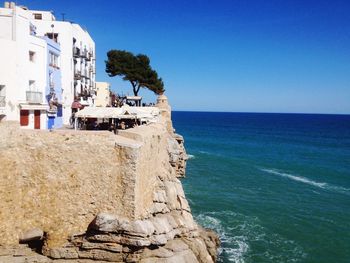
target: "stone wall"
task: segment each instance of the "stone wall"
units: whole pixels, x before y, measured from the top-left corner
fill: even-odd
[[[108,134],[89,133],[69,133],[19,130],[15,125],[8,125],[8,123],[0,123],[0,198],[1,202],[0,213],[0,244],[17,245],[20,234],[38,227],[47,233],[50,246],[54,246],[62,244],[69,234],[83,232],[99,211],[108,211],[126,216],[130,216],[133,212],[131,207],[125,206],[123,200],[128,198],[129,193],[125,191],[121,167],[126,167],[130,165],[120,156],[127,153],[122,153],[115,148],[115,139]]]
[[[194,221],[179,178],[185,175],[186,155],[182,137],[170,131],[169,119],[164,118],[160,123],[137,127],[114,134],[107,132],[31,131],[18,129],[16,124],[0,123],[0,216],[0,262],[13,262],[13,253],[22,253],[23,262],[89,262],[89,260],[119,262],[213,262],[216,258],[216,250],[219,242],[215,233],[203,229]],[[42,239],[43,245],[39,252],[45,255],[32,254],[18,247],[20,238],[23,242],[33,239]]]

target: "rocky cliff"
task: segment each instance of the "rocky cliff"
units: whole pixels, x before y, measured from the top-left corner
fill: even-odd
[[[215,262],[219,240],[214,232],[202,228],[194,221],[179,178],[184,176],[187,159],[182,137],[173,133],[169,108],[165,97],[157,103],[162,110],[162,116],[159,122],[122,131],[115,135],[108,132],[56,131],[52,132],[20,130],[16,124],[0,123],[0,262],[173,262]]]

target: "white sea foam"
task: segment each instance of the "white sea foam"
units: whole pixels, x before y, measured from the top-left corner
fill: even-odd
[[[190,154],[187,154],[188,159],[195,159],[195,156]]]
[[[277,175],[288,178],[292,180],[301,182],[307,184],[322,188],[326,188],[324,187],[328,184],[325,183],[322,183],[307,179],[308,178],[292,175],[287,173],[281,172],[277,170],[273,169],[260,169],[263,171],[272,174]]]
[[[270,262],[294,262],[286,259],[294,258],[296,262],[298,262],[307,256],[300,245],[291,240],[288,240],[276,233],[271,232],[270,230],[263,227],[258,217],[254,216],[249,216],[232,211],[215,211],[203,213],[196,217],[196,219],[202,226],[213,229],[219,234],[221,242],[221,246],[219,249],[219,257],[218,262],[226,262],[243,263],[246,261],[251,262],[252,258],[255,256],[261,257],[262,256],[261,251],[256,251],[249,246],[251,242],[258,244],[266,249],[266,253],[262,257]],[[276,251],[282,251],[277,253]]]
[[[294,175],[287,173],[279,171],[280,170],[272,169],[260,168],[260,170],[268,173],[284,177],[289,179],[316,187],[341,193],[349,194],[350,189],[338,186],[331,185],[327,183],[314,181],[310,179],[300,176]]]
[[[221,246],[218,253],[223,255],[232,262],[237,263],[244,263],[244,255],[249,251],[249,246],[246,240],[247,238],[244,236],[234,236],[230,235],[229,230],[224,227],[222,223],[219,219],[214,217],[215,215],[211,212],[209,216],[208,212],[207,214],[200,214],[196,219],[200,222],[202,226],[213,229],[219,234],[221,242]]]

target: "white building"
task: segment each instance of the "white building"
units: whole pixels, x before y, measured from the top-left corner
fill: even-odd
[[[47,60],[46,41],[41,37],[45,36],[60,44],[60,55],[59,62],[61,73],[63,123],[68,124],[72,111],[71,106],[76,96],[82,104],[92,106],[95,95],[95,44],[87,31],[77,24],[65,21],[57,21],[51,12],[29,10],[24,7],[19,7],[12,3],[5,2],[5,8],[0,8],[0,114],[9,120],[20,120],[20,109],[25,109],[21,105],[28,102],[28,96],[33,96],[41,105],[29,110],[41,110],[42,116],[47,108],[44,93],[46,84]],[[2,97],[6,96],[5,103]]]
[[[80,25],[65,21],[56,21],[51,12],[28,10],[32,18],[32,22],[36,27],[36,31],[37,35],[43,36],[45,35],[59,43],[61,48],[61,56],[60,58],[63,94],[63,120],[64,124],[68,124],[72,112],[71,107],[75,97],[77,97],[82,105],[87,105],[92,106],[95,95],[95,44],[88,32],[81,27]]]
[[[0,118],[3,119],[20,121],[22,126],[27,128],[46,129],[46,113],[48,106],[45,97],[46,77],[47,45],[45,39],[35,36],[32,31],[33,28],[30,23],[30,15],[25,10],[6,3],[5,8],[0,8],[0,87]]]
[[[96,82],[96,98],[94,104],[95,106],[100,107],[104,107],[111,106],[110,88],[110,84],[107,82]]]

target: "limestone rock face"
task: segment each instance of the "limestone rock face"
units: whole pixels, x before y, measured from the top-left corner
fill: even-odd
[[[177,177],[184,177],[185,175],[186,166],[186,162],[188,159],[184,146],[184,140],[182,136],[178,134],[174,134],[174,136],[168,140],[169,161],[172,167],[174,167],[176,170]]]
[[[0,199],[3,200],[0,209],[0,262],[168,262],[216,262],[219,239],[213,231],[202,229],[194,220],[179,178],[184,177],[187,157],[181,136],[173,133],[170,115],[170,107],[162,97],[159,101],[162,107],[163,113],[160,123],[137,127],[122,131],[116,135],[106,132],[30,131],[20,130],[14,125],[0,123],[0,181],[5,183],[0,185]],[[25,245],[19,245],[20,241],[32,247],[35,240],[37,254]]]
[[[35,228],[21,234],[19,238],[19,242],[24,243],[29,241],[38,240],[42,240],[44,237],[44,233],[41,229],[37,228]]]

